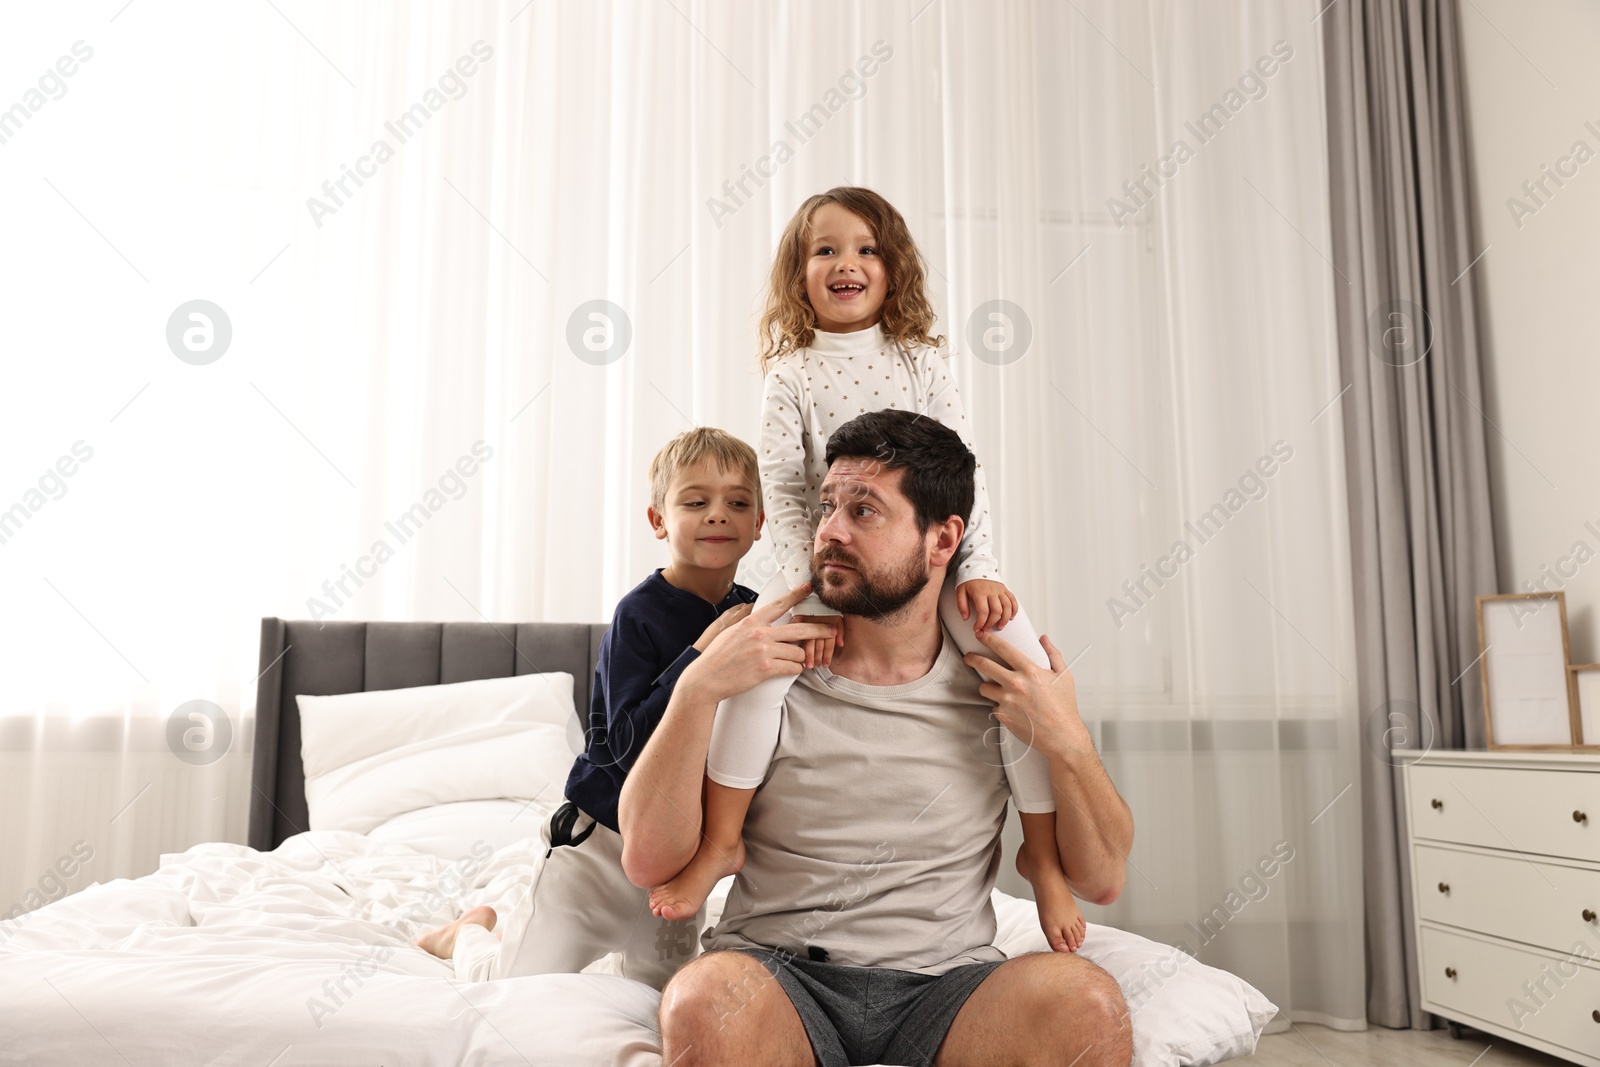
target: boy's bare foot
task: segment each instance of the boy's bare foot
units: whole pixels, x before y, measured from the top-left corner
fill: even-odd
[[[708,839],[702,839],[701,845],[687,866],[668,882],[651,890],[649,897],[651,912],[661,918],[675,921],[688,918],[697,913],[718,881],[723,877],[739,872],[745,861],[745,851],[742,839],[737,839],[730,848],[717,846]]]
[[[464,924],[478,925],[492,932],[497,921],[496,911],[491,906],[478,906],[468,910],[457,920],[431,930],[416,939],[414,943],[436,957],[446,960],[451,959],[458,933]]]
[[[1075,952],[1083,943],[1086,933],[1086,922],[1072,894],[1058,860],[1053,856],[1045,858],[1031,857],[1025,847],[1018,850],[1016,862],[1018,872],[1033,886],[1041,926],[1053,950]]]

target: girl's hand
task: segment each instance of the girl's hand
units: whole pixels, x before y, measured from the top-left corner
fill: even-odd
[[[795,587],[778,599],[746,613],[743,618],[722,630],[680,676],[674,691],[695,691],[699,698],[711,704],[749,690],[767,679],[781,675],[796,676],[804,670],[802,647],[808,642],[829,637],[829,629],[823,626],[798,624],[793,621],[780,626],[775,621],[811,595],[811,585],[809,581]]]
[[[796,623],[828,625],[833,631],[833,637],[805,641],[800,644],[805,650],[805,664],[807,668],[830,667],[834,650],[843,646],[842,616],[834,615],[819,616],[813,615],[794,615],[791,621]]]
[[[957,604],[963,620],[971,619],[975,631],[982,632],[989,629],[1000,630],[1020,612],[1017,599],[1002,582],[982,579],[972,579],[957,586]]]

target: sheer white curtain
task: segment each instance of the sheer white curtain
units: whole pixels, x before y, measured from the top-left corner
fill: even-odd
[[[44,761],[76,746],[104,762],[91,805],[116,861],[96,877],[149,870],[156,854],[207,835],[242,839],[246,789],[237,773],[248,736],[260,615],[349,619],[598,619],[664,555],[644,523],[647,460],[671,434],[703,422],[756,439],[755,318],[776,235],[803,196],[839,183],[871,184],[900,206],[922,244],[994,494],[1005,577],[1074,664],[1085,713],[1139,825],[1125,897],[1090,916],[1178,942],[1254,981],[1296,1018],[1359,1026],[1362,998],[1356,749],[1338,418],[1318,415],[1338,394],[1330,327],[1319,53],[1311,3],[1235,4],[1205,17],[1166,3],[608,4],[514,0],[500,5],[145,5],[31,13],[28,30],[0,40],[7,69],[44,70],[81,38],[95,54],[5,145],[0,185],[20,210],[8,226],[4,507],[82,438],[95,453],[0,549],[7,671],[5,745],[23,808],[61,804]],[[228,757],[198,768],[167,753],[166,720],[186,700],[216,702],[237,733]],[[191,299],[213,300],[231,320],[229,349],[206,366],[180,361],[166,342],[168,317]],[[190,821],[146,841],[110,815],[137,793],[136,805],[187,804]],[[6,841],[22,887],[80,832],[61,829]],[[1293,55],[1240,87],[1280,40]],[[1186,126],[1220,105],[1204,142]]]
[[[1339,393],[1333,333],[1323,156],[1321,64],[1312,4],[1233,5],[1201,13],[1188,4],[942,6],[943,190],[921,232],[936,232],[948,288],[944,306],[995,494],[1002,570],[1073,664],[1083,708],[1138,825],[1127,888],[1119,903],[1090,915],[1182,946],[1257,983],[1293,1018],[1350,1027],[1365,1021],[1359,835],[1354,667],[1339,428],[1323,413]],[[1028,352],[978,353],[969,316],[994,298],[1009,299],[1032,338]]]

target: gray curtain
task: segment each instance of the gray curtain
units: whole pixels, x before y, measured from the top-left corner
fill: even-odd
[[[1483,747],[1474,597],[1497,591],[1472,264],[1481,249],[1474,246],[1470,221],[1456,6],[1446,0],[1338,0],[1322,16],[1327,95],[1333,258],[1344,394],[1339,404],[1345,433],[1360,701],[1365,720],[1362,782],[1369,1021],[1389,1027],[1431,1028],[1433,1017],[1421,1010],[1398,764],[1417,749]]]

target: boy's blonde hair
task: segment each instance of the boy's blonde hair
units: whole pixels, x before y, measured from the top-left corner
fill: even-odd
[[[760,478],[756,453],[750,445],[724,430],[713,427],[698,427],[675,437],[654,456],[649,467],[652,506],[659,512],[663,510],[666,497],[673,480],[681,472],[707,458],[715,459],[720,470],[745,475],[755,496],[758,515],[762,511]]]
[[[881,326],[886,336],[908,349],[923,345],[939,349],[945,338],[930,335],[937,317],[926,294],[926,264],[901,214],[883,196],[868,188],[841,186],[808,198],[794,214],[780,239],[770,275],[766,305],[760,323],[760,365],[763,373],[783,354],[811,346],[817,319],[807,295],[805,274],[812,234],[811,220],[818,209],[827,204],[837,204],[860,217],[871,230],[886,270],[888,290],[881,312]]]

